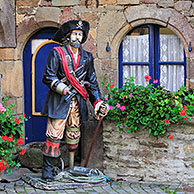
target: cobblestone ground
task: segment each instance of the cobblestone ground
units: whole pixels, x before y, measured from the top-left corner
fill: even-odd
[[[63,190],[58,190],[52,191],[36,189],[32,187],[24,182],[20,180],[19,181],[7,183],[0,183],[0,194],[53,194],[59,194],[63,193],[68,194],[119,194],[117,193],[126,194],[164,194],[168,193],[177,194],[189,194],[194,193],[194,187],[190,186],[182,185],[172,185],[153,183],[140,183],[118,182],[114,182],[108,183],[105,185],[98,187],[92,187],[82,188]]]

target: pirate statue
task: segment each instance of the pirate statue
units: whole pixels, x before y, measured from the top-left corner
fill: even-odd
[[[49,54],[42,80],[50,89],[47,96],[42,112],[43,115],[47,115],[47,126],[46,135],[47,137],[45,145],[43,149],[43,161],[42,178],[48,181],[54,180],[53,171],[55,159],[60,156],[59,146],[65,130],[65,142],[69,151],[70,161],[70,168],[74,167],[74,153],[78,145],[80,136],[80,129],[81,121],[87,121],[88,117],[88,113],[86,100],[88,95],[90,101],[94,107],[96,118],[97,119],[106,115],[109,109],[108,104],[101,100],[101,96],[94,67],[93,58],[92,54],[82,49],[81,44],[85,42],[87,38],[89,30],[89,24],[87,21],[79,20],[72,20],[63,24],[55,34],[53,40],[61,43],[61,46],[52,48]]]

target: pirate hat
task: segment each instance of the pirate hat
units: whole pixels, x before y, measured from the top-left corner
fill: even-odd
[[[81,20],[71,20],[67,22],[61,25],[61,26],[55,34],[53,40],[58,42],[62,43],[63,40],[65,36],[73,30],[82,30],[83,32],[83,38],[81,43],[84,43],[86,40],[88,35],[89,29],[89,23],[87,21]]]

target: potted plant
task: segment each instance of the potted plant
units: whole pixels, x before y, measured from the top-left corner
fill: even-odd
[[[0,128],[1,126],[0,135],[0,169],[1,175],[6,169],[8,173],[12,173],[12,167],[16,167],[15,166],[19,167],[21,165],[13,159],[14,154],[18,153],[22,155],[26,154],[25,153],[25,150],[21,148],[21,144],[22,146],[24,142],[24,136],[23,132],[24,120],[26,120],[25,115],[17,117],[16,118],[16,113],[14,110],[15,104],[11,104],[7,106],[6,107],[6,102],[7,102],[9,98],[8,97],[4,98],[2,103],[0,103]]]
[[[181,87],[179,91],[174,93],[167,90],[162,86],[157,86],[157,80],[154,80],[153,83],[149,84],[149,80],[152,78],[148,75],[145,75],[146,86],[135,85],[134,81],[134,77],[125,80],[123,87],[119,89],[114,84],[106,83],[102,82],[102,86],[106,86],[108,93],[107,103],[110,105],[110,110],[106,118],[106,119],[111,120],[116,122],[116,126],[121,131],[135,132],[140,129],[144,129],[154,136],[163,136],[166,134],[168,126],[174,123],[181,121],[185,122],[186,120],[190,120],[194,113],[194,90],[192,89],[187,91],[185,86]],[[169,135],[169,138],[173,138],[173,136]]]

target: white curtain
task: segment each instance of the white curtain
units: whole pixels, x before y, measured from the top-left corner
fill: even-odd
[[[184,60],[184,54],[183,45],[180,39],[175,35],[160,35],[160,61],[166,61],[164,62],[173,61],[183,62]],[[160,65],[160,85],[162,85],[167,89],[171,91],[177,91],[180,87],[184,85],[184,65]]]
[[[139,36],[126,36],[123,41],[123,62],[148,62],[149,60],[149,39],[148,35],[143,35]],[[144,65],[124,65],[123,68],[123,78],[126,78],[135,77],[135,84],[140,85],[144,85],[144,86],[148,83],[146,82],[145,81],[144,76],[149,74],[149,67]]]
[[[123,40],[123,62],[149,62],[149,40],[148,35],[143,35],[135,36],[127,35]],[[160,34],[160,61],[164,62],[173,61],[184,61],[183,45],[180,40],[177,36],[172,34],[168,35]],[[167,89],[171,91],[177,91],[184,83],[184,65],[160,65],[160,85],[164,86]],[[135,77],[135,84],[140,85],[146,85],[147,83],[144,78],[145,75],[149,75],[149,67],[144,65],[123,65],[123,78],[130,78],[131,76]]]

